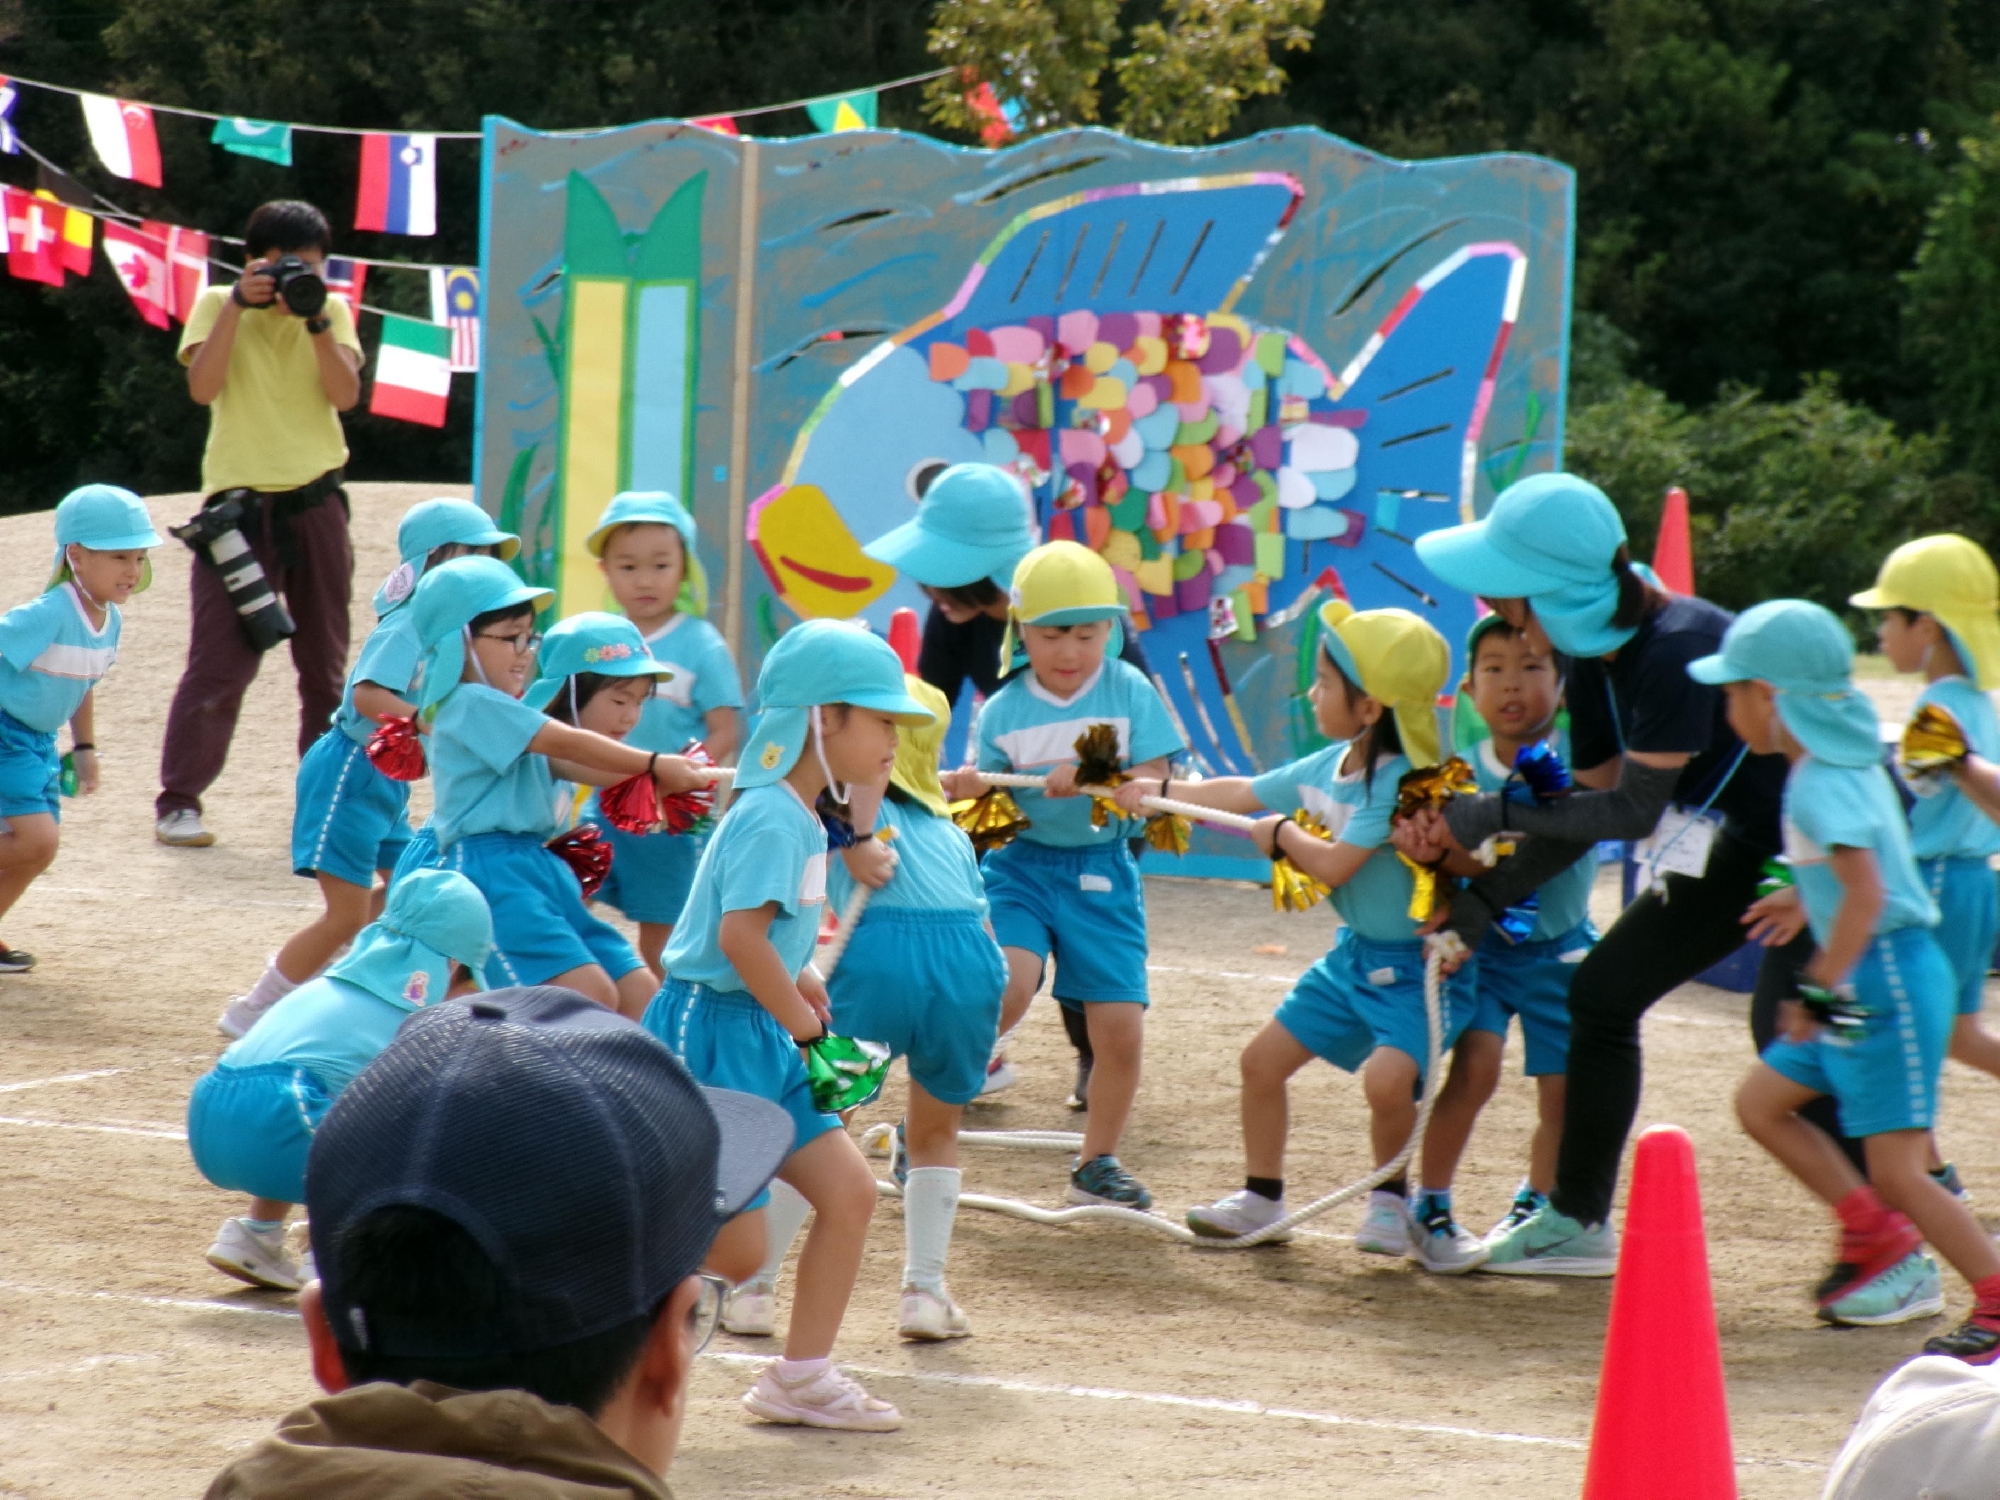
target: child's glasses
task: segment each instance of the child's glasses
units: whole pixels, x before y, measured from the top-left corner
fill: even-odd
[[[544,639],[542,633],[530,633],[523,635],[503,635],[481,632],[477,638],[501,642],[511,646],[516,655],[528,655],[537,652]]]

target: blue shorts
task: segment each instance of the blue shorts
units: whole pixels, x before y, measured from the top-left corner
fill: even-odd
[[[912,1079],[943,1104],[965,1105],[980,1093],[997,1034],[1001,1003],[1008,977],[1005,961],[975,911],[871,908],[864,914],[829,982],[834,1032],[884,1043],[907,1060]]]
[[[1056,966],[1053,990],[1062,999],[1088,1003],[1149,1003],[1147,972],[1148,943],[1143,888],[1137,867],[1123,840],[1090,847],[1056,848],[1018,839],[986,855],[981,865],[994,933],[1000,946],[1023,949],[1044,960],[1053,954]]]
[[[61,820],[60,763],[54,732],[34,730],[0,709],[0,818],[44,813]]]
[[[1982,857],[1953,857],[1919,861],[1918,871],[1940,912],[1940,922],[1931,932],[1954,975],[1957,1015],[1976,1015],[1983,1009],[1985,977],[1993,964],[1996,942],[2000,937],[2000,878]]]
[[[636,922],[672,926],[679,921],[706,841],[705,837],[678,836],[665,833],[638,835],[621,832],[596,815],[595,800],[584,810],[583,821],[596,823],[614,852],[610,871],[595,899]]]
[[[364,747],[336,728],[320,736],[307,751],[297,773],[291,859],[297,876],[324,874],[360,887],[373,886],[375,871],[393,871],[412,836],[406,813],[410,787],[383,775],[368,758]]]
[[[715,990],[668,977],[642,1017],[643,1026],[669,1046],[699,1084],[747,1093],[779,1104],[794,1121],[793,1153],[825,1134],[844,1128],[838,1116],[814,1109],[808,1079],[798,1046],[772,1015],[747,992]],[[761,1199],[748,1207],[762,1207]]]
[[[1525,1052],[1525,1075],[1535,1077],[1565,1074],[1570,1032],[1568,996],[1572,975],[1597,941],[1596,931],[1587,920],[1561,937],[1515,944],[1490,934],[1480,948],[1475,1012],[1466,1029],[1483,1031],[1506,1037],[1511,1017],[1520,1017]]]
[[[598,964],[614,982],[644,964],[631,945],[616,929],[587,911],[576,875],[564,861],[531,835],[496,832],[471,835],[456,842],[443,858],[443,867],[464,874],[485,895],[492,917],[496,950],[487,970],[489,978],[501,976],[507,985],[538,985],[585,964]]]
[[[1303,1046],[1344,1071],[1355,1072],[1377,1048],[1390,1047],[1406,1053],[1422,1072],[1427,1058],[1428,1029],[1423,994],[1423,946],[1421,941],[1377,941],[1357,937],[1351,928],[1342,927],[1331,950],[1299,979],[1275,1012],[1275,1018]],[[1476,955],[1446,983],[1441,1054],[1452,1047],[1476,1010],[1475,984],[1481,962]]]
[[[398,880],[415,870],[442,867],[443,857],[437,843],[433,822],[427,821],[414,831],[392,868],[389,884],[392,889]]]
[[[1931,1128],[1935,1121],[1938,1081],[1953,1027],[1953,986],[1949,965],[1927,928],[1912,927],[1877,936],[1851,975],[1858,1000],[1873,1013],[1860,1036],[1849,1040],[1825,1031],[1803,1044],[1780,1038],[1765,1049],[1761,1059],[1787,1079],[1836,1100],[1842,1132],[1857,1139],[1894,1131]]]
[[[303,1203],[306,1164],[313,1137],[332,1100],[320,1078],[309,1070],[282,1062],[240,1067],[219,1065],[196,1082],[189,1101],[187,1120],[189,1145],[197,1169],[215,1186],[286,1203]]]

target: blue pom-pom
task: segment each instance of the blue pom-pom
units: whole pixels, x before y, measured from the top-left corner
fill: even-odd
[[[1518,944],[1529,939],[1539,920],[1539,906],[1537,893],[1531,893],[1519,902],[1507,908],[1495,921],[1496,928],[1509,943]]]
[[[1514,771],[1538,803],[1556,800],[1568,794],[1572,788],[1571,774],[1553,745],[1546,742],[1538,742],[1521,748],[1515,759]]]

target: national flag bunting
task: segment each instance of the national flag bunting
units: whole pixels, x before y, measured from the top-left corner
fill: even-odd
[[[733,118],[727,115],[694,118],[690,124],[732,137],[740,137],[740,132]]]
[[[993,149],[1003,145],[1014,135],[1019,123],[1019,110],[1002,105],[989,82],[982,81],[964,95],[965,104],[980,120],[980,138],[983,145]]]
[[[14,130],[11,116],[19,97],[19,88],[12,80],[0,75],[0,154],[19,154],[21,144]],[[4,234],[4,226],[0,224],[0,234]]]
[[[152,111],[144,105],[93,94],[81,94],[80,101],[91,144],[107,170],[117,176],[156,188],[162,185],[161,162]]]
[[[165,329],[169,327],[171,292],[167,268],[167,248],[163,239],[118,222],[106,222],[103,233],[104,252],[142,318],[154,327]]]
[[[833,133],[876,128],[878,115],[878,96],[874,90],[862,90],[835,98],[809,102],[805,107],[814,124],[822,133]]]
[[[433,135],[396,135],[369,133],[362,137],[361,169],[355,223],[357,229],[426,237],[436,233],[435,163],[437,138]]]
[[[87,277],[92,269],[95,221],[93,216],[84,210],[63,204],[57,195],[47,189],[37,189],[34,196],[49,206],[50,222],[58,228],[59,237],[54,248],[58,262],[65,271]]]
[[[234,117],[216,121],[211,136],[211,143],[233,153],[266,161],[281,166],[292,166],[292,143],[293,127],[289,124],[256,120],[244,117]]]
[[[468,267],[437,268],[430,271],[432,322],[446,325],[451,331],[450,369],[454,372],[476,372],[479,367],[480,328],[480,289],[477,269]]]
[[[16,278],[61,287],[64,277],[59,248],[61,240],[61,207],[26,192],[10,188],[0,188],[0,200],[8,228],[8,270]]]
[[[207,284],[209,238],[205,232],[144,220],[140,226],[140,233],[164,245],[168,279],[167,311],[178,321],[186,323],[200,294]]]
[[[322,274],[330,295],[339,297],[347,302],[357,324],[359,320],[367,267],[367,262],[349,258],[329,256],[325,261]]]
[[[450,330],[443,326],[385,313],[369,409],[374,414],[435,427],[445,425],[450,382]]]

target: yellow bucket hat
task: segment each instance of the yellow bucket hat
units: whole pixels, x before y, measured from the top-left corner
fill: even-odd
[[[931,722],[920,724],[905,722],[899,724],[895,759],[890,778],[891,782],[937,816],[949,816],[949,803],[940,784],[939,761],[951,719],[951,703],[940,690],[911,673],[904,676],[907,693],[935,715]]]
[[[1076,542],[1060,540],[1032,549],[1018,564],[1013,575],[1007,631],[1002,645],[1001,672],[1012,670],[1019,624],[1058,626],[1079,624],[1099,620],[1122,620],[1126,604],[1110,565],[1098,554]],[[1115,630],[1106,655],[1116,655],[1120,645]]]
[[[1874,587],[1851,596],[1850,603],[1860,608],[1876,610],[1900,608],[1933,615],[1945,629],[1982,691],[2000,687],[2000,576],[1988,554],[1976,543],[1958,534],[1941,534],[1916,539],[1893,550],[1884,561]]]
[[[1345,676],[1392,711],[1405,754],[1415,769],[1439,765],[1441,753],[1435,703],[1450,674],[1450,649],[1442,635],[1425,620],[1404,609],[1388,608],[1356,612],[1346,600],[1333,600],[1319,608],[1323,648]]]

